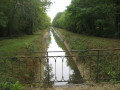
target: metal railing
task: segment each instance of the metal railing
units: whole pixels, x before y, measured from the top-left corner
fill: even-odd
[[[81,83],[85,81],[93,81],[97,82],[110,81],[120,81],[120,49],[95,49],[93,50],[86,50],[62,51],[58,51],[40,52],[28,52],[30,53],[22,52],[18,52],[4,53],[5,56],[0,57],[0,81],[3,81],[8,79],[9,78],[13,78],[21,81],[21,83],[45,83],[52,84],[55,82],[60,82],[77,83]],[[70,61],[74,61],[76,65],[79,70],[80,74],[76,79],[74,75],[71,77],[70,72],[68,75],[68,79],[66,80],[64,80],[64,70],[63,63],[66,59]],[[61,80],[59,79],[58,81],[56,74],[57,70],[56,68],[58,60],[59,62],[60,60],[62,64],[61,65],[62,71],[61,76]],[[50,55],[48,54],[51,53],[61,53],[59,52],[70,53],[66,55],[59,55],[55,56],[54,54]],[[50,60],[51,58],[53,63],[54,61],[54,76],[53,73],[51,72],[52,70],[52,68],[50,64]],[[71,66],[71,68],[74,68],[72,65]]]

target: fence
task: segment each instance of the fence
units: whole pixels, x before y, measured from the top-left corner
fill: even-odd
[[[103,81],[119,81],[120,79],[120,49],[111,49],[109,50],[89,50],[69,51],[59,51],[39,52],[32,52],[28,53],[24,52],[13,52],[6,54],[5,52],[4,54],[1,58],[0,56],[0,81],[13,80],[20,80],[21,83],[45,83],[52,84],[56,82],[60,82],[77,83],[82,83],[89,80],[90,81],[100,82]],[[66,63],[71,65],[69,69],[69,70],[64,69],[64,62],[68,62]],[[76,73],[78,72],[77,68],[75,71],[72,71],[72,76],[70,73],[70,69],[76,68],[77,67],[79,69],[80,73]],[[71,54],[63,55],[53,55],[56,53],[64,53],[62,52]],[[56,74],[61,71],[61,77],[60,79]],[[58,67],[61,60],[60,68],[62,69],[57,69],[57,65]],[[76,67],[71,64],[75,62],[76,66]],[[53,62],[53,65],[51,66],[50,62]],[[67,72],[68,71],[69,71],[67,75],[65,76],[64,76]],[[54,53],[51,55],[49,55],[49,53]],[[76,61],[74,61],[74,58],[76,58]],[[67,77],[67,79],[64,78]],[[74,62],[69,62],[72,61]]]

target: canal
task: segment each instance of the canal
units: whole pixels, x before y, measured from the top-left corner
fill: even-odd
[[[48,55],[49,63],[50,71],[49,69],[50,75],[50,81],[54,81],[53,85],[59,85],[74,84],[78,84],[83,83],[83,81],[81,77],[80,73],[75,63],[70,56],[70,59],[69,57],[65,57],[65,56],[69,56],[69,52],[68,54],[66,47],[64,45],[63,40],[60,39],[60,38],[54,29],[51,29],[50,32],[49,36],[47,40],[47,51],[49,52]],[[60,51],[58,52],[50,52],[52,51]],[[55,57],[49,57],[51,56],[57,56]],[[56,57],[58,56],[63,56],[61,57]]]

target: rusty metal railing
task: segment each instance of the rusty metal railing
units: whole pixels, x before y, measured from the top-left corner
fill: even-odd
[[[1,82],[6,80],[9,78],[11,78],[16,79],[21,81],[21,83],[45,83],[52,84],[56,82],[60,82],[77,83],[81,83],[87,81],[103,82],[104,81],[120,81],[120,49],[95,49],[93,50],[85,50],[61,51],[57,51],[39,52],[40,51],[25,53],[27,52],[16,52],[4,53],[4,55],[0,57],[0,80]],[[74,62],[76,65],[80,73],[76,80],[75,76],[70,77],[72,76],[69,74],[68,73],[68,78],[70,79],[64,80],[64,72],[63,61],[67,59]],[[60,60],[62,64],[61,65],[62,70],[61,75],[61,80],[58,80],[56,74],[57,70],[56,68],[58,60],[59,62]],[[54,74],[54,76],[52,72],[51,74],[52,68],[50,64],[50,60],[51,58],[53,63],[54,61],[54,68],[55,66]],[[61,53],[61,52],[68,53],[70,54],[65,55],[54,55],[54,53]],[[49,55],[49,53],[53,53],[52,55]],[[73,68],[72,66],[71,64],[71,68]]]

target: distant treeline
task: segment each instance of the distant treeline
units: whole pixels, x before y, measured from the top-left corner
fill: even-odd
[[[53,26],[66,29],[76,33],[84,34],[89,35],[91,35],[103,37],[109,37],[120,38],[120,0],[72,0],[71,4],[70,4],[64,12],[59,12],[56,16],[53,21]]]
[[[46,0],[0,0],[0,37],[7,36],[18,36],[22,34],[32,34],[37,30],[43,29],[49,27],[50,25],[50,17],[47,16],[46,11],[47,9],[51,3],[50,1]]]

